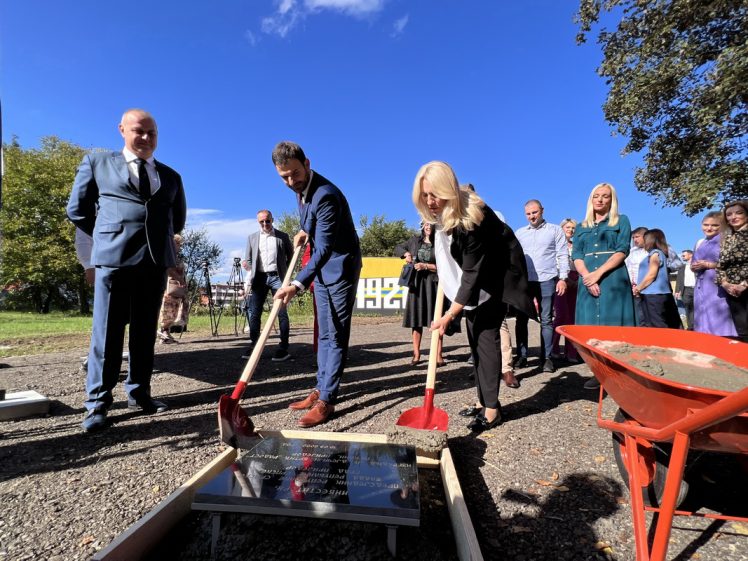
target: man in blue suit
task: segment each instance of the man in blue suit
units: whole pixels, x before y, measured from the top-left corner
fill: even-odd
[[[175,265],[174,233],[181,231],[185,224],[186,204],[181,177],[172,169],[152,158],[157,145],[157,127],[154,118],[144,110],[132,109],[124,113],[119,128],[126,147],[120,152],[97,152],[86,155],[78,168],[67,210],[68,217],[80,230],[93,237],[91,263],[95,268],[95,288],[93,324],[86,379],[86,416],[81,426],[87,433],[107,427],[107,412],[113,401],[112,391],[117,382],[121,365],[125,326],[129,323],[129,366],[125,389],[128,395],[128,407],[146,413],[162,412],[168,409],[166,403],[151,398],[150,385],[158,317],[166,282],[166,269]]]
[[[312,248],[310,259],[289,286],[277,291],[274,298],[283,300],[285,305],[299,292],[308,288],[314,280],[319,332],[317,359],[318,367],[316,388],[304,399],[290,404],[289,408],[296,410],[310,409],[297,423],[302,427],[311,427],[326,421],[333,412],[347,356],[352,315],[362,263],[359,241],[346,198],[336,186],[310,168],[310,163],[300,146],[291,142],[281,142],[274,149],[272,159],[278,173],[286,185],[296,193],[299,204],[301,231],[294,237],[294,245],[299,246],[309,240]]]

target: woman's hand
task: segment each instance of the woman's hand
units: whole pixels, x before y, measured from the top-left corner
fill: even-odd
[[[583,278],[583,284],[589,289],[593,285],[599,284],[600,278],[601,275],[596,271],[587,273]],[[598,288],[598,296],[599,294],[599,286]]]
[[[638,287],[633,285],[632,292],[635,298],[640,296],[640,291]]]
[[[587,285],[586,281],[585,283],[586,288],[587,287],[589,293],[594,297],[599,297],[601,292],[599,285],[596,283],[591,285]]]
[[[722,284],[723,289],[732,297],[737,298],[745,291],[747,287],[745,285],[735,284],[730,283],[725,281]]]
[[[453,316],[446,314],[440,318],[436,321],[432,321],[430,328],[432,331],[437,330],[439,331],[440,335],[444,335],[446,328],[451,321]]]
[[[691,263],[691,270],[695,272],[716,268],[716,264],[708,261],[703,260],[699,260]]]
[[[431,265],[427,263],[415,263],[414,268],[418,271],[422,270],[427,271],[432,271],[430,270],[436,271],[436,267]]]

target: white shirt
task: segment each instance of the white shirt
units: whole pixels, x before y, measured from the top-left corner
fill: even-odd
[[[449,300],[454,302],[461,284],[462,271],[452,256],[449,250],[451,244],[452,238],[443,231],[440,226],[435,225],[436,229],[434,243],[435,255],[438,277],[444,293]],[[479,297],[478,305],[482,304],[490,298],[490,295],[481,289]],[[477,306],[469,306],[465,305],[463,309],[471,310]]]
[[[122,152],[127,163],[130,179],[134,186],[139,187],[138,161],[140,158],[125,147]],[[149,159],[145,160],[145,166],[150,182],[151,195],[157,192],[160,187],[160,179],[155,167],[155,161],[152,155]]]
[[[629,255],[625,258],[625,264],[629,273],[630,279],[632,285],[637,284],[638,280],[638,271],[640,262],[648,255],[647,251],[643,248],[636,246],[631,248]]]
[[[262,230],[260,230],[259,242],[259,262],[257,267],[257,271],[262,272],[278,272],[277,259],[277,245],[276,241],[275,230],[272,228],[270,233],[266,233]]]
[[[691,260],[684,262],[684,268],[685,266],[684,273],[684,287],[691,287],[691,288],[695,287],[695,273],[691,269]]]

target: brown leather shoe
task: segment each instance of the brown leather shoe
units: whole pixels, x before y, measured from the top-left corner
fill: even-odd
[[[520,384],[515,375],[513,371],[502,372],[502,378],[504,382],[507,387],[515,389],[520,387]]]
[[[310,411],[300,418],[298,422],[298,425],[303,428],[307,428],[315,426],[325,422],[332,414],[335,407],[322,400],[318,400],[313,406]]]
[[[296,410],[310,409],[319,399],[320,392],[316,389],[310,393],[308,397],[303,400],[299,401],[293,402],[287,406],[291,409]]]

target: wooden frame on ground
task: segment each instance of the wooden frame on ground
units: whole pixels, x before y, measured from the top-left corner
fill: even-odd
[[[231,464],[237,458],[237,449],[228,448],[167,497],[145,516],[134,524],[93,557],[94,561],[138,561],[156,546],[179,521],[191,512],[191,505],[196,489],[206,483]],[[434,469],[439,468],[447,501],[459,561],[482,561],[483,559],[462,493],[449,449],[445,447],[439,459],[417,456],[418,467]],[[276,437],[356,442],[387,443],[387,437],[382,434],[283,430],[279,431],[259,431],[261,437]]]

